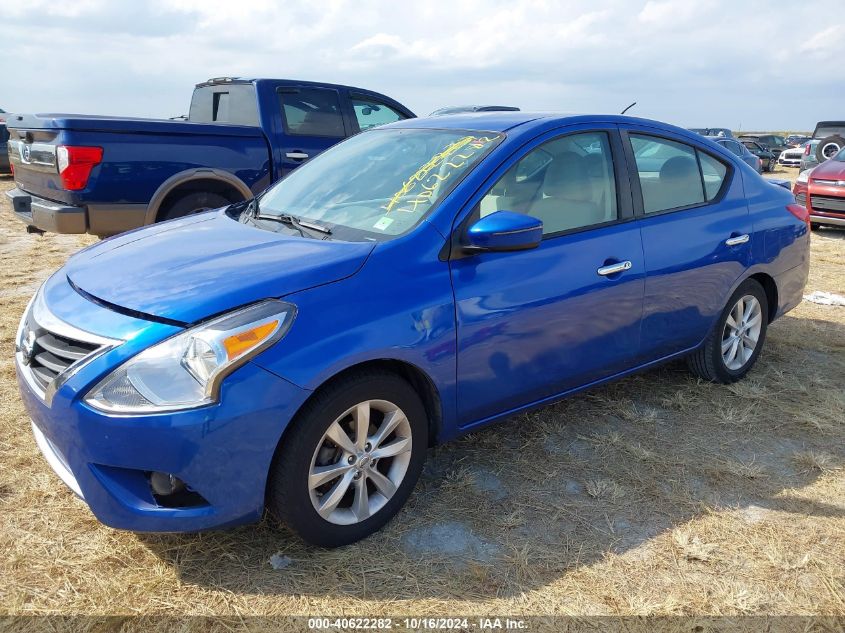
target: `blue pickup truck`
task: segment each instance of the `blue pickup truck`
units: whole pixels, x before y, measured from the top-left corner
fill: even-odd
[[[33,232],[88,233],[104,237],[163,220],[175,218],[251,198],[313,156],[349,136],[367,128],[413,117],[413,113],[395,100],[372,91],[333,84],[271,79],[218,78],[196,85],[187,120],[159,120],[59,114],[47,115],[8,115],[8,149],[16,187],[8,192],[15,215]]]

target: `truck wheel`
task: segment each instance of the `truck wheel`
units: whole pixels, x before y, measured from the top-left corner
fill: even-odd
[[[409,496],[421,472],[427,451],[428,423],[426,412],[418,394],[408,382],[396,375],[379,371],[364,371],[347,376],[328,386],[312,398],[299,413],[277,449],[269,475],[266,505],[270,515],[291,529],[307,542],[324,547],[336,547],[360,540],[380,529],[398,512]]]
[[[692,373],[705,380],[725,384],[733,383],[740,379],[752,368],[764,344],[768,320],[769,307],[764,289],[755,279],[747,279],[739,287],[729,300],[716,325],[701,347],[687,357],[688,366]]]
[[[820,163],[825,161],[831,158],[845,146],[845,138],[839,135],[832,135],[821,139],[816,149],[816,157]]]
[[[159,215],[159,221],[163,221],[178,218],[212,209],[223,207],[232,204],[228,199],[219,194],[207,192],[195,192],[178,199]]]

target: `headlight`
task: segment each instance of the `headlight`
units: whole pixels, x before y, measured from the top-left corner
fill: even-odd
[[[224,377],[284,336],[293,321],[296,310],[293,305],[277,300],[268,300],[228,314],[180,333],[147,349],[120,366],[94,387],[85,398],[85,402],[96,409],[112,413],[132,414],[160,412],[199,407],[217,401],[220,384]]]
[[[809,179],[810,174],[812,171],[812,169],[801,171],[796,180],[797,183],[807,183]]]

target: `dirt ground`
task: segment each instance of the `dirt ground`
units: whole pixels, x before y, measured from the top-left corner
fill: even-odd
[[[746,380],[728,387],[696,382],[680,362],[626,379],[431,450],[424,475],[406,508],[385,530],[361,543],[331,552],[312,548],[268,524],[194,535],[140,535],[102,527],[52,472],[37,450],[17,390],[13,365],[13,336],[26,302],[42,280],[93,237],[27,235],[2,195],[13,183],[0,178],[0,549],[0,614],[393,615],[601,615],[845,614],[845,308],[804,303],[772,326],[760,362]],[[811,277],[806,291],[823,290],[845,295],[845,231],[823,230],[813,234]],[[774,174],[795,177],[795,169]]]

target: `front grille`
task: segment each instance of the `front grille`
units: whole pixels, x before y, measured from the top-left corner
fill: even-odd
[[[47,308],[40,290],[24,317],[16,346],[16,360],[20,371],[31,388],[49,405],[54,394],[69,377],[81,366],[120,342],[83,331],[56,318]]]
[[[806,193],[801,193],[795,194],[796,202],[796,203],[802,206],[806,206]]]
[[[812,208],[824,211],[838,212],[840,213],[845,212],[845,197],[822,196],[816,195],[812,195],[810,198]]]
[[[28,368],[36,382],[46,391],[48,385],[72,365],[98,350],[99,345],[64,337],[57,334],[42,330],[36,337],[33,345]]]

